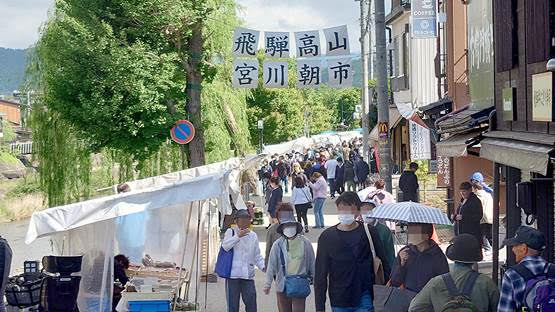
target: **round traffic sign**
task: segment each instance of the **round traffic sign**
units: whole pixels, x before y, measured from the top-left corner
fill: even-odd
[[[195,129],[192,123],[187,120],[179,120],[174,127],[170,130],[171,137],[173,141],[179,144],[186,144],[192,141],[194,137],[195,133]]]

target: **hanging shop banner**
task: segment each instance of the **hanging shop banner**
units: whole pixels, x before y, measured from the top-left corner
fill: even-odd
[[[409,126],[410,146],[411,160],[427,160],[431,159],[431,151],[430,130],[421,126],[417,123],[413,121],[409,121]]]
[[[350,55],[350,50],[348,32],[347,27],[348,26],[344,25],[342,26],[325,29],[323,30],[326,40],[326,44],[327,56],[331,56]]]
[[[265,32],[264,40],[265,50],[265,55],[268,57],[286,58],[290,57],[290,47],[289,32]]]
[[[233,72],[232,81],[233,87],[238,88],[257,88],[258,84],[259,63],[257,59],[251,59],[247,60],[235,59],[233,65]]]
[[[298,60],[297,63],[297,84],[296,84],[298,88],[316,88],[320,87],[322,80],[322,65],[320,60]]]
[[[447,157],[439,156],[438,154],[437,159],[437,187],[439,188],[450,187],[451,185],[451,158]]]
[[[532,75],[532,120],[535,121],[551,122],[554,120],[553,115],[553,73],[547,72],[548,73],[543,73]]]
[[[412,0],[411,5],[411,19],[412,23],[411,27],[412,31],[412,38],[417,39],[422,39],[433,38],[437,37],[437,5],[436,0]]]
[[[233,42],[233,56],[255,56],[258,49],[260,32],[255,30],[237,27],[234,31]]]
[[[321,51],[319,31],[315,30],[316,31],[309,31],[295,32],[296,48],[296,57],[315,57],[321,55]]]
[[[263,65],[263,70],[264,88],[288,88],[288,61],[265,61]]]
[[[343,59],[328,60],[328,68],[329,86],[333,88],[344,88],[351,87],[353,83],[352,58],[347,58]]]

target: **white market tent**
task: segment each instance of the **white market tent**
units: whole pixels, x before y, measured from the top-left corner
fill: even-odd
[[[263,154],[270,155],[277,154],[281,155],[293,151],[303,151],[314,146],[331,144],[336,145],[344,141],[348,141],[352,139],[362,137],[361,132],[354,130],[356,131],[333,132],[320,134],[309,137],[302,137],[289,141],[272,145],[268,145],[264,147]]]
[[[230,194],[238,204],[242,204],[239,181],[241,170],[257,163],[257,157],[251,157],[245,160],[235,158],[223,162],[127,183],[131,187],[129,192],[48,209],[32,215],[26,239],[27,245],[41,237],[49,236],[53,243],[53,248],[58,255],[83,255],[82,276],[78,302],[81,311],[111,311],[111,306],[113,279],[113,256],[119,253],[127,254],[133,264],[139,262],[144,254],[148,254],[157,261],[167,261],[176,263],[178,267],[188,270],[192,277],[190,286],[198,292],[199,286],[199,272],[212,272],[211,266],[218,247],[217,232],[218,217],[217,208],[223,213],[231,210],[229,200]],[[200,254],[207,258],[201,265]]]

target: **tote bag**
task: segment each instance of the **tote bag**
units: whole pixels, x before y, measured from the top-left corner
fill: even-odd
[[[219,277],[224,278],[230,278],[231,274],[232,265],[234,252],[233,248],[228,251],[227,251],[222,247],[220,247],[215,268],[215,272]],[[232,235],[234,235],[234,231],[232,228]]]

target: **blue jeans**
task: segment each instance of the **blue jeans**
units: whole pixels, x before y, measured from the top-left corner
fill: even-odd
[[[281,182],[284,186],[284,192],[288,192],[288,178],[287,176],[282,178],[281,177]]]
[[[369,293],[368,291],[363,293],[359,306],[355,307],[332,307],[332,311],[335,312],[373,312],[374,310],[372,301]]]
[[[242,298],[242,300],[245,305],[245,312],[257,312],[256,293],[254,280],[236,279],[225,279],[225,283],[227,304],[227,312],[239,312],[240,298]]]
[[[317,198],[315,199],[314,200],[314,208],[315,222],[315,227],[320,228],[324,227],[323,207],[325,200],[325,198]]]

